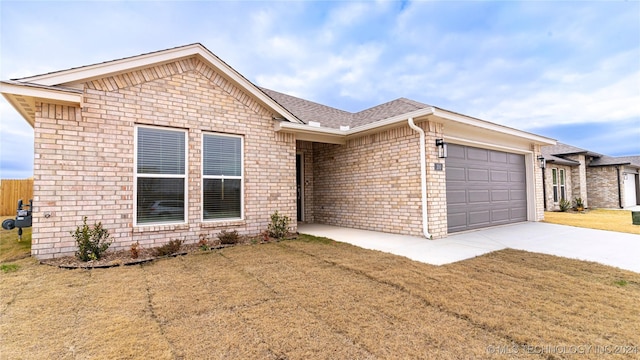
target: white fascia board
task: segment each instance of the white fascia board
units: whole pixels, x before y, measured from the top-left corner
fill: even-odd
[[[155,64],[172,61],[182,58],[190,57],[198,53],[202,46],[196,44],[188,46],[181,47],[143,55],[86,66],[25,78],[17,79],[21,82],[30,82],[50,86],[89,80],[120,72],[125,72]]]
[[[276,122],[274,127],[275,131],[281,131],[295,134],[297,140],[313,141],[318,142],[338,144],[346,144],[345,131],[329,128],[324,128],[312,127],[308,125],[280,121]]]
[[[77,91],[60,89],[56,89],[34,86],[29,86],[29,84],[13,84],[4,82],[0,82],[0,93],[10,95],[16,95],[51,101],[56,103],[71,104],[73,105],[80,104],[82,100],[82,93]]]
[[[434,115],[441,118],[454,121],[463,124],[473,126],[492,131],[529,140],[542,145],[554,145],[558,142],[553,139],[534,134],[508,127],[501,125],[478,119],[458,114],[445,110],[437,108],[434,108]]]

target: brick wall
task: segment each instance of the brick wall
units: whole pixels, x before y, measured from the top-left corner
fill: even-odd
[[[535,211],[535,217],[532,221],[540,221],[544,220],[544,211],[546,210],[544,204],[543,177],[544,173],[547,169],[542,169],[537,159],[541,154],[541,149],[540,145],[533,145],[532,148],[533,153],[532,158],[534,162],[533,167],[533,175],[534,187],[535,195],[534,195],[536,204]]]
[[[605,166],[601,167],[591,167],[587,168],[586,175],[588,186],[587,190],[589,201],[590,208],[619,208],[620,205],[618,193],[618,180],[615,166]]]
[[[35,126],[34,205],[38,205],[34,217],[32,254],[39,259],[73,254],[76,248],[70,234],[86,215],[90,223],[100,221],[110,231],[114,250],[127,248],[137,240],[144,247],[155,247],[173,239],[184,239],[195,243],[202,232],[212,236],[223,229],[236,229],[243,234],[256,234],[265,229],[271,213],[277,210],[292,218],[294,231],[296,214],[295,189],[295,140],[293,135],[276,133],[273,129],[273,114],[203,63],[193,58],[86,83],[82,108],[38,103]],[[154,125],[187,130],[188,152],[187,223],[178,225],[133,226],[134,202],[134,128],[136,124]],[[244,220],[218,223],[201,222],[201,135],[204,131],[243,135],[245,148],[244,168]]]
[[[571,195],[571,199],[574,199],[578,197],[582,199],[585,207],[588,207],[588,195],[587,191],[586,168],[586,162],[585,155],[581,154],[573,155],[566,156],[566,158],[580,163],[580,166],[571,167],[571,178],[572,182]]]
[[[417,236],[422,236],[419,135],[407,125],[350,140],[344,145],[313,143],[313,220],[318,223]],[[446,195],[445,172],[433,170],[433,162],[438,162],[435,141],[442,133],[442,125],[426,122],[417,124],[427,131],[427,160],[429,227],[434,239],[446,236]]]

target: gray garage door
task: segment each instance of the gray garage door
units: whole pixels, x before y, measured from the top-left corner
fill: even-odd
[[[523,221],[527,220],[525,165],[524,155],[515,154],[453,144],[449,144],[446,162],[446,171],[448,232],[454,232]]]

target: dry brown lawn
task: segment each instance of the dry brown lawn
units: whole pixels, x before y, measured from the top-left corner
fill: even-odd
[[[592,263],[513,250],[506,250],[440,267],[332,241],[303,236],[298,240],[263,245],[243,246],[167,259],[144,265],[88,270],[65,270],[38,264],[31,258],[13,262],[21,267],[16,271],[0,273],[0,359],[112,359],[133,358],[156,359],[452,359],[515,358],[551,359],[560,358],[613,358],[608,353],[618,350],[628,353],[621,358],[640,357],[640,274]]]
[[[621,232],[636,234],[640,234],[640,225],[632,225],[631,211],[621,210],[616,210],[596,209],[587,211],[583,213],[575,212],[545,212],[545,217],[544,222],[588,228]]]

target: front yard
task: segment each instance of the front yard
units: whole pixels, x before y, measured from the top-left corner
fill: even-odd
[[[4,359],[80,358],[105,359],[130,358],[175,359],[405,359],[556,358],[608,358],[612,352],[626,353],[621,358],[638,358],[640,345],[640,274],[591,263],[513,250],[500,251],[477,258],[439,267],[323,239],[303,236],[299,239],[272,244],[240,246],[157,261],[146,265],[88,270],[65,270],[38,264],[32,259],[16,260],[17,271],[0,272],[0,356]]]
[[[616,210],[596,209],[583,212],[545,212],[544,222],[557,224],[596,229],[622,232],[640,235],[640,225],[632,225],[631,211],[621,210]]]

